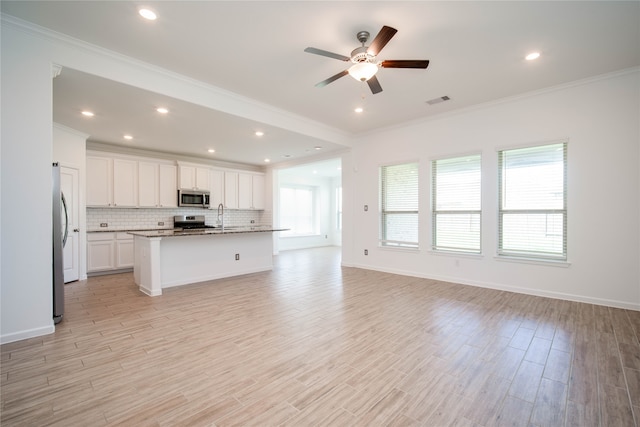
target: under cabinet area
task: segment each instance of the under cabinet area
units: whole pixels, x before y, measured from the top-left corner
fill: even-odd
[[[133,236],[125,232],[91,232],[87,234],[87,273],[109,272],[117,270],[129,269],[133,268],[134,262],[134,241]]]

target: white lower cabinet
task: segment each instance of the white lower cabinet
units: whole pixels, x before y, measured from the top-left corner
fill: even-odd
[[[133,236],[125,232],[95,232],[93,233],[87,233],[87,272],[89,273],[132,268],[134,264],[134,243]]]

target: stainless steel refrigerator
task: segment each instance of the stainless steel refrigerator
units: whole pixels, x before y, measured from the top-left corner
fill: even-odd
[[[63,249],[66,244],[69,223],[66,203],[63,192],[61,190],[60,167],[58,163],[53,163],[53,174],[52,201],[53,207],[52,211],[53,225],[53,300],[53,319],[55,324],[59,323],[62,319],[64,311],[64,278]]]

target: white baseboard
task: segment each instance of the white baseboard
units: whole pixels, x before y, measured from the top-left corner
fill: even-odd
[[[55,327],[52,319],[52,324],[49,326],[22,331],[3,335],[0,336],[0,344],[5,344],[13,342],[36,337],[51,334],[55,332]]]

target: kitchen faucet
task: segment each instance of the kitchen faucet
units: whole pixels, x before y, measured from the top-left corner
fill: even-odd
[[[222,230],[224,233],[224,207],[222,203],[221,202],[218,206],[217,211],[217,223],[220,224],[221,224]]]

